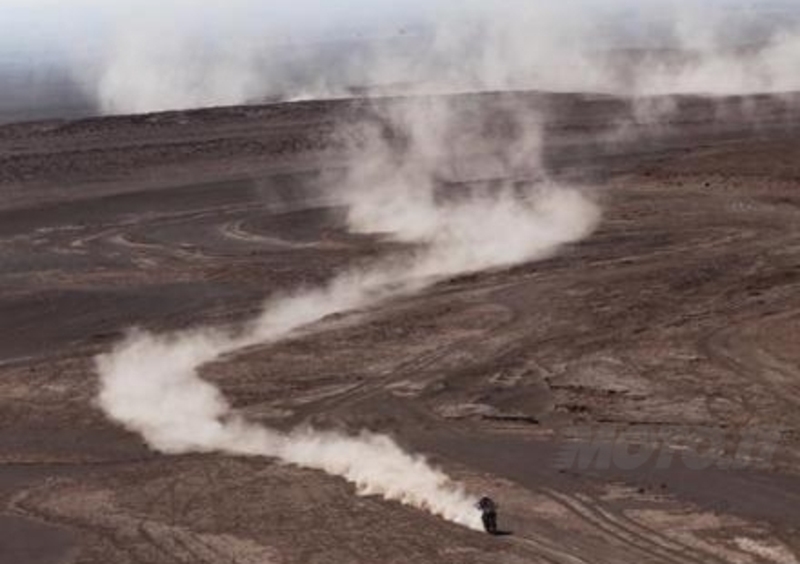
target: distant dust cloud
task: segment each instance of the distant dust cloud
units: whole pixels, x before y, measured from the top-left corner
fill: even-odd
[[[308,6],[292,19],[253,9],[254,3],[239,0],[225,10],[200,10],[180,1],[163,10],[124,14],[119,20],[97,64],[81,71],[81,80],[99,108],[106,113],[142,112],[269,101],[344,97],[356,95],[408,94],[521,89],[596,92],[638,96],[681,93],[732,94],[791,91],[800,88],[800,27],[795,12],[751,7],[735,2],[712,2],[699,6],[683,1],[597,3],[588,0],[480,2],[442,2],[407,10],[405,24],[392,25],[376,18],[372,28],[347,24],[347,9],[340,9],[334,23],[326,27],[321,9]],[[352,8],[353,17],[361,11]]]

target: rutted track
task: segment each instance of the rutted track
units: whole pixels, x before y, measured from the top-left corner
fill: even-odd
[[[473,491],[491,491],[500,500],[502,525],[513,535],[489,539],[402,506],[354,497],[348,486],[327,476],[257,460],[150,456],[137,438],[109,425],[92,404],[95,384],[90,359],[133,323],[157,329],[236,323],[251,316],[272,292],[322,283],[344,267],[397,249],[370,237],[352,237],[322,189],[325,174],[341,174],[340,156],[320,136],[349,102],[223,110],[152,119],[116,118],[54,127],[39,134],[25,126],[0,129],[0,147],[23,145],[24,157],[4,158],[7,198],[0,209],[0,498],[7,514],[44,521],[71,533],[83,562],[761,562],[736,538],[800,552],[797,516],[800,377],[796,350],[800,286],[800,176],[797,112],[782,102],[771,114],[768,99],[758,99],[753,122],[730,123],[718,129],[700,100],[689,101],[667,129],[608,144],[609,131],[596,125],[616,122],[625,105],[606,99],[572,99],[572,110],[560,116],[555,101],[530,97],[553,110],[548,114],[546,161],[553,175],[592,185],[607,214],[597,234],[542,263],[448,280],[422,294],[333,318],[287,342],[251,349],[204,368],[239,410],[281,428],[305,422],[395,434],[402,443],[431,455]],[[585,427],[668,430],[694,425],[696,429],[771,429],[781,434],[774,461],[765,470],[561,471],[552,465],[563,446],[558,437]],[[675,450],[694,439],[691,426],[672,439]]]

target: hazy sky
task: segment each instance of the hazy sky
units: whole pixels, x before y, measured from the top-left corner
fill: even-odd
[[[433,19],[436,9],[464,10],[468,7],[501,11],[525,4],[525,0],[0,0],[0,60],[29,53],[78,56],[99,49],[107,37],[137,21],[146,20],[158,23],[168,35],[172,26],[183,34],[192,33],[215,36],[271,34],[302,41],[310,37],[316,39],[353,34],[384,34]],[[570,10],[611,12],[636,10],[654,19],[671,6],[681,5],[696,6],[695,0],[560,0],[542,5],[557,6],[568,15]],[[704,0],[704,6],[719,5],[735,8],[766,9],[771,6],[796,4],[787,0]],[[527,0],[527,5],[536,4],[534,0]]]
[[[431,4],[430,0],[405,0],[401,2],[382,0],[209,0],[0,0],[0,48],[17,51],[58,49],[85,42],[90,44],[132,21],[147,19],[180,26],[183,31],[191,30],[221,33],[235,29],[237,33],[256,33],[267,29],[300,36],[318,33],[329,33],[337,29],[345,33],[354,30],[366,30],[374,26],[390,24],[407,25],[420,15]]]

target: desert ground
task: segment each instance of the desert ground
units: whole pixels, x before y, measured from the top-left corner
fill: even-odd
[[[344,268],[392,251],[380,237],[352,236],[324,187],[347,166],[333,135],[337,121],[367,119],[370,104],[357,100],[309,102],[100,118],[30,122],[0,127],[0,563],[301,563],[450,562],[454,563],[799,562],[800,551],[800,98],[792,95],[715,99],[688,97],[650,101],[645,107],[615,97],[508,93],[461,96],[459,104],[479,110],[512,98],[544,117],[544,172],[591,194],[603,209],[602,223],[591,236],[539,262],[452,278],[418,293],[324,320],[312,330],[280,343],[249,348],[202,369],[244,416],[284,430],[300,425],[391,434],[407,450],[423,454],[474,493],[488,493],[499,502],[502,536],[486,536],[393,501],[360,495],[343,479],[265,459],[209,453],[170,456],[151,451],[140,437],[108,421],[97,405],[98,378],[92,361],[133,326],[162,331],[196,326],[234,324],[253,317],[267,296],[323,282]],[[632,448],[676,454],[670,464],[582,464],[568,456],[599,435],[619,437]],[[756,433],[760,447],[740,454],[743,439]],[[375,104],[405,104],[403,99],[384,99]]]

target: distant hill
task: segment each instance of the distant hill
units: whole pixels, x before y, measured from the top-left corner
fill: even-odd
[[[0,83],[2,87],[0,94],[0,123],[58,118],[69,118],[84,117],[96,114],[96,108],[90,97],[85,92],[74,80],[68,70],[62,67],[45,65],[28,67],[22,64],[7,63],[0,66]]]

